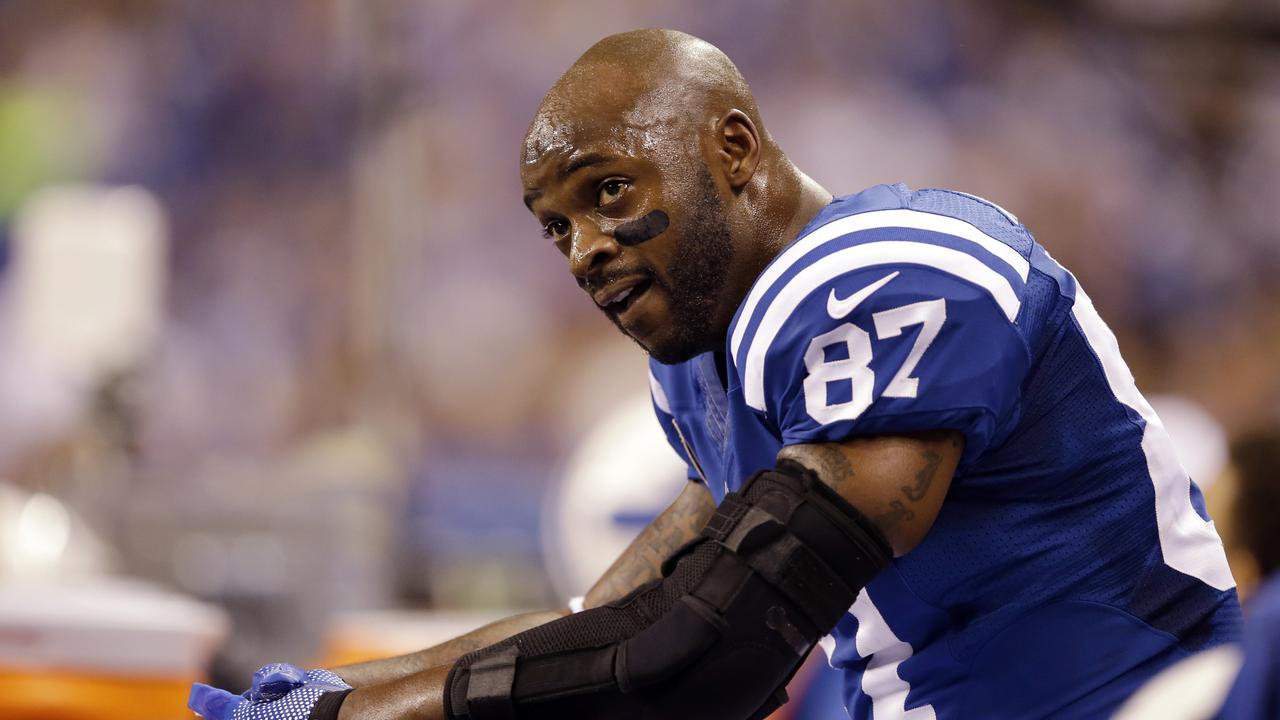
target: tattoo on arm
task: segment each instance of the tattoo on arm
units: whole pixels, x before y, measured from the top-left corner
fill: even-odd
[[[681,497],[637,537],[618,559],[614,562],[587,595],[586,607],[593,607],[619,599],[638,587],[660,577],[661,565],[681,547],[697,536],[715,509],[712,499],[703,489],[685,491],[702,493],[696,498]]]
[[[812,470],[843,497],[860,506],[871,520],[891,539],[897,533],[911,534],[913,525],[922,515],[930,517],[936,512],[937,488],[949,480],[956,457],[963,447],[963,437],[956,433],[950,441],[950,449],[937,443],[901,454],[893,471],[905,475],[906,484],[896,484],[881,488],[874,487],[881,469],[878,465],[868,470],[860,466],[856,473],[853,464],[861,450],[847,443],[820,443],[792,445],[784,448],[778,457],[796,460]],[[866,482],[874,485],[863,487]]]
[[[817,467],[809,467],[839,493],[843,494],[847,484],[852,483],[856,474],[852,465],[843,452],[837,447],[825,444],[816,444],[804,446],[810,451],[805,459],[812,459],[806,466],[817,465]]]
[[[891,500],[888,510],[873,517],[871,521],[887,535],[891,535],[900,523],[914,519],[915,514],[899,500]]]
[[[924,499],[932,483],[939,465],[942,459],[941,455],[927,448],[921,455],[925,462],[915,475],[915,482],[911,485],[900,486],[901,491],[910,501],[917,502]]]

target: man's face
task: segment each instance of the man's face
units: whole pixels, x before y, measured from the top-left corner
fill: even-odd
[[[521,168],[526,202],[547,235],[567,259],[577,282],[610,319],[661,363],[675,363],[719,346],[723,341],[724,292],[733,252],[723,201],[707,166],[694,149],[676,153],[656,151],[639,143],[627,142],[625,137],[576,147],[567,144],[527,159]]]

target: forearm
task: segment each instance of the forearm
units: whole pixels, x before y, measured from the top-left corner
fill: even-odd
[[[407,655],[334,668],[335,672],[356,689],[344,704],[340,720],[351,718],[386,720],[403,717],[416,719],[440,717],[439,693],[449,667],[466,653],[495,644],[511,636],[567,615],[567,610],[513,616],[440,645]],[[672,504],[638,536],[588,593],[585,607],[595,607],[619,599],[638,587],[660,577],[661,564],[684,544],[696,537],[716,508],[706,487],[691,483]],[[421,704],[437,703],[423,711]]]
[[[448,667],[466,653],[491,645],[518,633],[569,614],[567,609],[563,610],[528,613],[514,616],[497,621],[467,634],[430,648],[405,655],[332,668],[347,683],[357,688],[389,683],[408,678],[440,666]]]
[[[660,577],[660,566],[677,550],[695,537],[715,511],[715,504],[706,488],[698,483],[690,482],[672,504],[638,535],[586,595],[585,608],[597,607],[622,598],[636,588]]]
[[[390,682],[358,688],[347,696],[338,714],[338,720],[444,720],[443,693],[449,669],[448,665],[410,674]]]

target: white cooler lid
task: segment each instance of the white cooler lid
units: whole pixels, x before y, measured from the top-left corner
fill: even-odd
[[[71,670],[154,677],[187,677],[204,674],[210,659],[225,639],[230,625],[224,610],[142,582],[112,578],[86,578],[73,580],[0,582],[0,669],[45,670]]]

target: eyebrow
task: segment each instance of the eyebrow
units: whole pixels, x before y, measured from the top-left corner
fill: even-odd
[[[599,153],[586,153],[570,160],[559,170],[558,174],[562,179],[566,178],[581,169],[611,161],[612,157]],[[534,189],[526,192],[523,197],[524,203],[532,212],[532,203],[542,195],[542,191]]]
[[[587,153],[572,159],[563,166],[558,174],[563,178],[570,176],[575,172],[581,169],[609,161],[610,157],[600,153]]]

